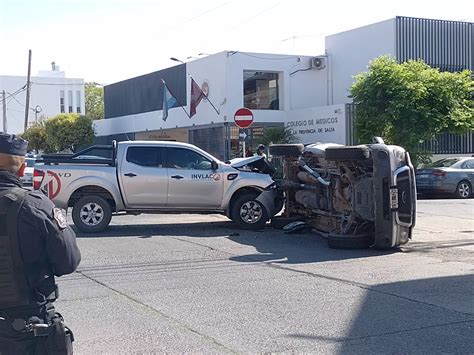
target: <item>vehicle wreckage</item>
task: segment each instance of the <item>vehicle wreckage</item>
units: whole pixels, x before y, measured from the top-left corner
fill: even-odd
[[[283,158],[283,178],[277,181],[279,188],[283,190],[285,198],[283,214],[273,220],[274,226],[286,224],[291,221],[303,221],[319,234],[326,238],[330,247],[351,249],[373,247],[377,249],[391,249],[407,243],[412,236],[416,215],[416,196],[415,173],[408,153],[402,147],[384,144],[382,139],[376,137],[373,144],[353,146],[344,146],[336,144],[318,143],[305,146],[301,144],[288,144],[270,145],[270,155]]]

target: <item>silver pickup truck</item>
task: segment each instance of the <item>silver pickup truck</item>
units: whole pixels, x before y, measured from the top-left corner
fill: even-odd
[[[74,223],[81,231],[90,233],[104,231],[110,223],[112,215],[123,213],[136,215],[144,213],[222,213],[229,217],[240,227],[246,229],[259,229],[283,207],[283,200],[281,190],[277,189],[271,176],[274,170],[263,157],[252,157],[244,159],[236,159],[225,163],[195,146],[185,143],[158,141],[130,141],[101,146],[93,146],[78,153],[69,155],[59,154],[46,155],[36,164],[33,179],[33,189],[44,191],[58,207],[65,209],[72,206],[72,216]]]

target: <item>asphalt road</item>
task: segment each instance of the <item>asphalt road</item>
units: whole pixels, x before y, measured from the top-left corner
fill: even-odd
[[[384,252],[369,250],[350,251],[329,249],[323,239],[312,235],[291,235],[269,228],[259,232],[239,231],[224,217],[217,215],[159,215],[115,217],[108,232],[96,235],[77,235],[83,258],[78,272],[59,279],[61,297],[56,306],[75,333],[75,354],[166,353],[288,352],[358,354],[408,353],[413,354],[453,353],[463,354],[474,353],[474,200],[420,200],[417,226],[413,241],[399,250]]]

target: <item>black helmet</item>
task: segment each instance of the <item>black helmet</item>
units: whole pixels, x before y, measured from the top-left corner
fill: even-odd
[[[265,146],[263,144],[259,144],[257,149],[260,150],[265,150]]]

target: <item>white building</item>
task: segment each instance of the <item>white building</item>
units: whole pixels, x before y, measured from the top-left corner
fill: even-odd
[[[246,132],[249,136],[248,143],[252,148],[258,145],[264,129],[271,126],[289,126],[303,143],[322,141],[346,142],[345,105],[327,106],[329,95],[326,84],[328,75],[325,57],[247,53],[232,51],[226,51],[183,64],[107,86],[104,90],[105,110],[105,119],[95,123],[96,134],[104,138],[104,142],[108,139],[163,139],[190,142],[222,158],[237,155],[239,150],[239,131],[234,122],[236,110],[245,107],[252,111],[254,123]],[[189,112],[191,91],[191,77],[205,91],[218,112],[205,99],[198,105],[196,115],[190,119],[185,111]],[[170,110],[166,122],[162,118],[163,85],[161,79],[165,80],[170,90],[176,97],[180,106]]]
[[[52,71],[40,71],[36,76],[32,76],[30,80],[31,84],[28,120],[28,125],[44,118],[53,117],[63,112],[67,113],[71,112],[85,114],[84,85],[84,80],[76,78],[66,78],[64,71],[60,71],[58,66],[53,64]],[[3,131],[10,133],[20,133],[24,132],[26,96],[26,88],[27,76],[16,76],[0,75],[0,106],[5,104],[1,95],[3,90],[5,91],[6,119],[6,128],[2,126]],[[5,121],[0,120],[0,123]]]
[[[383,55],[390,55],[400,63],[413,59],[421,59],[434,68],[438,68],[443,71],[460,71],[464,69],[474,70],[474,24],[469,22],[451,21],[403,17],[398,17],[325,37],[325,43],[330,69],[330,104],[349,102],[349,90],[354,81],[354,75],[366,71],[369,61]]]
[[[247,132],[250,137],[246,143],[254,148],[259,142],[265,128],[278,125],[290,127],[302,143],[320,142],[352,143],[353,139],[351,110],[349,92],[355,75],[366,70],[370,60],[383,55],[391,55],[401,63],[410,59],[422,59],[431,66],[448,71],[458,71],[464,69],[474,70],[474,28],[473,23],[401,17],[388,20],[326,37],[326,54],[319,56],[307,56],[264,54],[227,51],[107,86],[104,92],[105,120],[96,122],[96,131],[100,142],[105,143],[113,139],[152,139],[175,140],[193,143],[217,156],[228,158],[239,154],[239,131],[234,122],[234,115],[239,108],[246,107],[252,110],[254,122]],[[190,119],[181,107],[170,109],[168,120],[162,121],[163,86],[161,79],[165,80],[181,106],[189,112],[191,84],[191,76],[207,94],[218,110],[218,115],[208,102],[201,102],[197,109],[197,114]],[[446,146],[451,154],[472,154],[474,134],[465,134],[462,143],[456,143],[458,138],[445,134],[445,140],[435,140],[432,146],[426,148],[434,151],[444,151]]]

